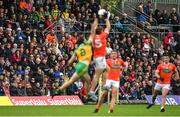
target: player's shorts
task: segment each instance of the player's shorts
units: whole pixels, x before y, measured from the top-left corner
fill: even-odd
[[[80,76],[84,76],[88,71],[88,65],[84,64],[86,63],[78,62],[75,67],[75,72]]]
[[[170,84],[162,84],[156,83],[155,87],[153,88],[156,90],[169,89],[170,89]]]
[[[109,80],[107,78],[105,85],[105,87],[111,88],[112,86],[118,88],[119,88],[119,81]]]
[[[102,69],[106,69],[107,64],[106,63],[106,58],[104,57],[94,57],[94,61],[96,65],[96,68]]]

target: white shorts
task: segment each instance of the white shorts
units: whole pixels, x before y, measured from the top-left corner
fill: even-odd
[[[106,80],[105,86],[109,88],[113,87],[111,86],[118,88],[119,88],[119,81],[110,80]]]
[[[106,58],[104,57],[94,57],[94,61],[96,65],[96,68],[102,69],[106,69],[107,64],[106,63]]]
[[[170,89],[170,84],[162,84],[156,83],[155,87],[153,88],[156,90],[169,89]]]

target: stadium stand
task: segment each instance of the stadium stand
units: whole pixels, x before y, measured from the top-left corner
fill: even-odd
[[[74,68],[70,66],[66,70],[65,67],[67,61],[73,53],[75,47],[77,34],[80,32],[84,32],[85,36],[87,37],[92,22],[100,6],[99,4],[93,1],[89,2],[81,0],[19,0],[17,3],[16,0],[0,0],[0,96],[5,95],[4,89],[8,88],[11,96],[35,96],[50,95],[64,82],[70,78],[74,71]],[[179,71],[180,71],[180,35],[179,26],[174,26],[179,24],[179,14],[175,12],[173,8],[173,12],[169,15],[165,11],[161,14],[157,9],[152,17],[157,21],[157,24],[161,24],[160,21],[164,24],[174,24],[172,32],[169,31],[167,35],[161,41],[158,47],[155,46],[155,40],[150,33],[133,32],[130,27],[134,24],[129,20],[129,15],[125,13],[121,16],[119,16],[112,14],[111,18],[112,30],[108,38],[108,44],[107,51],[114,49],[118,50],[120,57],[129,63],[128,70],[123,72],[120,82],[121,85],[120,90],[120,96],[123,100],[127,95],[129,99],[145,99],[144,96],[147,95],[152,94],[152,88],[156,79],[153,75],[158,63],[161,63],[161,56],[164,52],[168,52],[172,62],[176,64]],[[77,95],[84,96],[86,93],[82,81],[78,81],[67,89],[66,94],[69,95]],[[178,95],[180,94],[180,85],[174,82],[173,81],[171,94]],[[142,13],[137,19],[144,23],[147,19]],[[92,63],[89,72],[92,78],[94,72],[94,64]],[[146,14],[150,14],[150,9],[146,7],[145,12]]]

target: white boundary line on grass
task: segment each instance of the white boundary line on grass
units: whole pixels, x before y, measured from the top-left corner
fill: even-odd
[[[111,116],[103,116],[105,115],[101,116],[92,116],[94,115],[90,116],[82,116],[84,115],[80,116],[43,116],[45,115],[41,116],[10,116],[12,115],[8,116],[1,116],[0,114],[0,117],[180,117],[180,116],[115,116],[117,115]]]

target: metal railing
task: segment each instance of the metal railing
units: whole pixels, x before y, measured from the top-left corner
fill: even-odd
[[[51,27],[55,28],[54,27],[57,23],[57,21],[54,21],[51,25],[47,27],[43,30],[43,34],[46,35],[49,31],[50,26]]]
[[[139,31],[144,32],[145,32],[144,29],[139,28],[139,24],[137,20],[135,19],[137,18],[132,17],[132,16],[127,14],[127,17],[130,22],[136,27],[136,30],[133,31],[136,31],[141,32]],[[116,15],[120,16],[118,15],[122,15],[125,13],[121,11],[123,11],[123,10],[119,8],[112,6],[108,6],[111,7],[112,12],[114,12],[119,13]]]
[[[168,27],[170,31],[171,30],[172,32],[173,28],[174,27],[179,27],[180,29],[180,24],[174,25],[176,24],[160,24],[159,27]],[[174,33],[176,33],[175,31]]]
[[[148,14],[140,12],[141,11],[137,10],[138,9],[133,6],[128,4],[125,4],[125,8],[129,8],[127,9],[133,14],[136,13],[143,14],[147,20],[151,18]],[[156,26],[157,24],[157,20],[156,19],[152,17],[153,22]],[[130,14],[129,12],[128,14]],[[129,9],[130,9],[131,10],[129,10]],[[134,13],[132,13],[132,12],[133,12]],[[151,23],[150,22],[150,24],[151,24]]]
[[[161,24],[157,26],[148,26],[147,28],[151,29],[156,31],[156,32],[160,30],[164,30],[163,32],[167,31],[165,32],[170,31],[174,33],[178,33],[177,32],[173,32],[173,28],[176,27],[177,29],[177,26],[180,30],[180,24],[175,25],[173,24]],[[161,32],[162,32],[163,31],[161,31]]]
[[[62,22],[56,21],[55,21],[49,26],[45,29],[43,30],[43,34],[46,35],[49,33],[49,28],[52,27],[52,28],[56,33],[57,31],[57,30],[59,27],[64,28],[64,32],[68,32],[69,33],[73,32],[72,29],[73,28],[77,30],[75,31],[79,31],[81,30],[74,25],[76,23],[73,23],[67,20],[62,19]],[[76,22],[77,24],[77,21]]]

